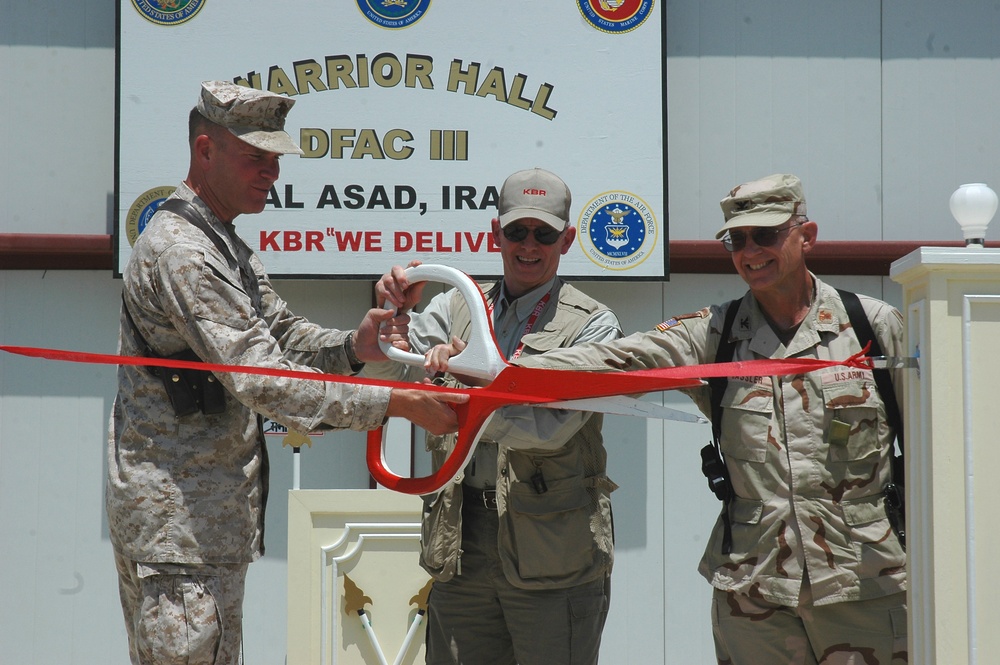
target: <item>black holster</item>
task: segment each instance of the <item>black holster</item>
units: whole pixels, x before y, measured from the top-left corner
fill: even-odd
[[[892,456],[892,472],[893,480],[883,488],[884,506],[891,526],[895,532],[902,548],[906,551],[905,502],[903,456]]]
[[[212,372],[202,370],[184,369],[150,366],[149,371],[161,380],[176,416],[181,417],[193,414],[200,411],[207,416],[225,412],[225,389]],[[166,359],[199,362],[201,360],[191,349],[166,356]]]
[[[709,487],[718,499],[725,502],[732,498],[732,489],[725,464],[721,458],[716,447],[711,443],[703,447],[700,452],[702,461],[701,469],[707,480]]]
[[[701,468],[702,472],[706,477],[709,487],[718,499],[724,503],[720,517],[724,528],[721,554],[728,555],[732,550],[732,531],[730,509],[734,493],[727,469],[717,446],[713,443],[709,443],[700,450],[702,463]]]

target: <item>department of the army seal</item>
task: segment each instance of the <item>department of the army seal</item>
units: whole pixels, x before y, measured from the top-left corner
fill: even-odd
[[[611,270],[629,270],[641,264],[650,254],[655,245],[658,234],[658,225],[652,209],[641,199],[633,194],[622,191],[610,191],[595,197],[582,209],[579,220],[577,236],[586,256],[596,264]]]
[[[198,13],[204,5],[205,0],[132,0],[133,7],[147,20],[158,25],[177,25],[188,21]]]
[[[431,0],[357,0],[358,8],[367,20],[380,27],[388,29],[397,29],[409,27],[421,19],[428,10]]]
[[[655,0],[577,0],[579,9],[585,20],[595,28],[604,32],[617,34],[629,32],[639,27],[650,16]]]
[[[137,197],[130,207],[126,217],[125,230],[130,247],[132,247],[162,202],[174,192],[177,187],[171,186],[162,186],[149,189]]]

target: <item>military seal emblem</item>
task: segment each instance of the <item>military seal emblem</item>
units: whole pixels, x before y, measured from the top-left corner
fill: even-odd
[[[587,257],[596,264],[611,270],[629,270],[640,264],[649,256],[658,236],[658,224],[652,209],[640,198],[628,192],[620,191],[610,191],[595,197],[582,210],[579,221],[577,237]]]
[[[132,0],[132,4],[136,11],[146,19],[154,24],[171,26],[184,23],[192,19],[204,6],[205,0]]]
[[[429,8],[431,0],[357,0],[358,8],[367,20],[380,27],[388,29],[399,29],[406,28],[414,24],[422,18]]]
[[[132,204],[126,217],[125,226],[126,237],[131,248],[132,247],[162,202],[174,192],[177,187],[171,186],[163,186],[150,189],[141,194]]]
[[[577,0],[579,9],[585,20],[596,29],[608,33],[619,34],[632,31],[642,25],[652,12],[654,0]]]

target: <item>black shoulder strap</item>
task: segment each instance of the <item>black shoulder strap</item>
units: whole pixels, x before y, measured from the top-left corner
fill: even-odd
[[[857,295],[853,292],[837,289],[858,340],[862,348],[871,343],[869,354],[873,357],[885,355],[874,332],[870,322]],[[877,388],[885,404],[888,419],[896,435],[900,450],[903,450],[903,425],[890,375],[888,369],[874,369],[873,373]]]
[[[733,502],[734,494],[721,448],[722,401],[728,381],[724,376],[708,379],[711,395],[712,443],[701,449],[702,471],[709,481],[709,487],[723,503],[720,517],[723,527],[721,550],[725,556],[732,552],[732,521],[730,509]],[[715,358],[715,363],[732,361],[736,341],[731,338],[732,327],[739,309],[740,299],[729,302],[726,306],[724,321]]]
[[[196,207],[186,200],[178,198],[164,200],[157,210],[163,210],[178,215],[201,230],[213,243],[226,259],[234,265],[240,265],[229,248],[221,238],[214,232]]]
[[[902,489],[904,478],[904,448],[903,425],[890,375],[888,369],[872,369],[877,388],[885,406],[890,425],[895,433],[899,454],[893,449],[891,455],[891,480],[883,489],[887,516],[904,552],[906,548],[905,499]],[[885,355],[857,295],[851,292],[837,289],[861,347],[863,348],[870,342],[869,354],[873,357]]]
[[[223,241],[202,216],[197,208],[186,200],[175,198],[164,201],[159,208],[178,215],[198,228],[210,239],[228,261],[238,267],[241,282],[257,315],[262,316],[261,299],[257,277],[246,257],[239,253],[236,258]],[[258,441],[261,452],[261,465],[262,505],[266,506],[269,489],[269,460],[267,447],[265,443],[263,427],[263,416],[256,414]],[[263,509],[260,523],[261,543],[260,551],[263,556],[264,550],[263,540],[264,532]]]
[[[256,275],[245,258],[234,256],[228,246],[203,217],[198,209],[188,201],[178,198],[164,200],[157,210],[165,210],[181,217],[202,231],[223,255],[230,264],[237,266],[244,289],[250,298],[255,310],[259,315],[261,310],[259,287]]]
[[[731,336],[732,327],[738,310],[741,299],[736,299],[727,304],[723,327],[714,362],[719,363],[732,361],[735,345],[735,341]],[[712,422],[713,436],[717,446],[721,436],[722,401],[728,381],[725,377],[708,378],[711,394]]]

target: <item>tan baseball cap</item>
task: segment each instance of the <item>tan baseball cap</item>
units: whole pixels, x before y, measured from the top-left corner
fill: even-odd
[[[501,187],[498,204],[500,226],[504,227],[518,219],[535,218],[560,231],[569,225],[569,211],[571,203],[571,193],[565,182],[553,173],[539,168],[517,171],[508,177]]]
[[[806,216],[806,204],[800,179],[796,175],[784,174],[774,174],[764,178],[739,185],[720,201],[726,223],[716,235],[717,239],[721,238],[729,229],[746,226],[768,227],[781,225],[795,216]]]
[[[223,81],[207,81],[202,83],[201,92],[196,108],[205,118],[228,129],[233,134],[248,144],[269,152],[284,154],[304,154],[300,148],[284,130],[285,118],[295,101],[289,97]]]

